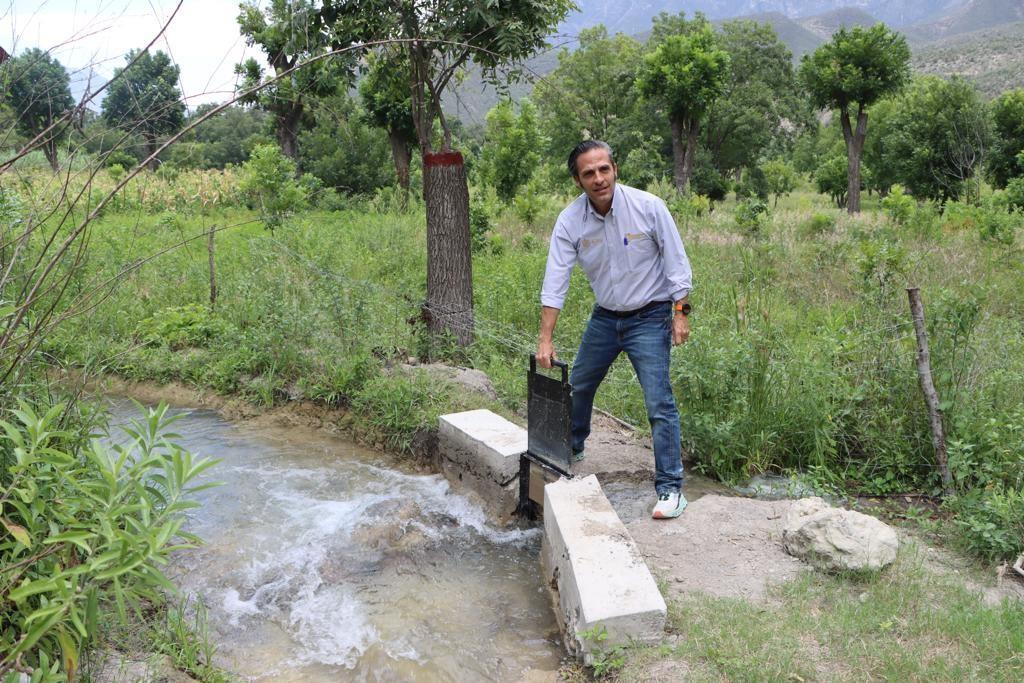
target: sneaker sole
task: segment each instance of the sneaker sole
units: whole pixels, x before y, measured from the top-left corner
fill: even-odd
[[[667,513],[655,512],[651,515],[653,519],[673,519],[679,517],[688,505],[685,503],[675,509]]]

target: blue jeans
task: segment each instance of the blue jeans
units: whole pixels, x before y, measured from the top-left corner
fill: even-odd
[[[625,351],[639,379],[652,432],[656,470],[655,487],[658,494],[681,491],[683,481],[681,455],[679,415],[671,387],[669,373],[672,315],[671,303],[657,304],[626,317],[620,317],[599,306],[595,307],[583,336],[570,376],[572,387],[572,449],[581,452],[590,431],[594,398],[597,388],[620,352]]]

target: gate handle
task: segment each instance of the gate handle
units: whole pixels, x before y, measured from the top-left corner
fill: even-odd
[[[568,383],[568,365],[566,362],[556,359],[555,358],[552,362],[553,367],[561,368],[562,376],[561,382],[564,384]],[[531,374],[537,374],[536,365],[536,353],[530,353],[530,370]]]

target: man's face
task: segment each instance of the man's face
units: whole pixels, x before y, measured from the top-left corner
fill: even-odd
[[[606,150],[598,148],[584,153],[577,157],[577,167],[578,175],[574,177],[575,182],[587,195],[596,208],[604,210],[610,207],[617,175],[617,167],[611,160]]]

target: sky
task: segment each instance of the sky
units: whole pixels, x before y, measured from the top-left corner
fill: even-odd
[[[69,71],[76,100],[84,92],[91,76],[93,87],[109,79],[116,68],[124,66],[126,53],[133,48],[141,48],[151,41],[175,10],[179,0],[0,0],[0,45],[13,55],[33,47],[49,50]],[[232,67],[250,56],[261,58],[259,47],[247,47],[238,30],[236,20],[240,0],[182,0],[180,9],[167,30],[152,49],[167,52],[181,68],[180,85],[190,110],[205,102],[221,102],[230,97],[236,82]]]

